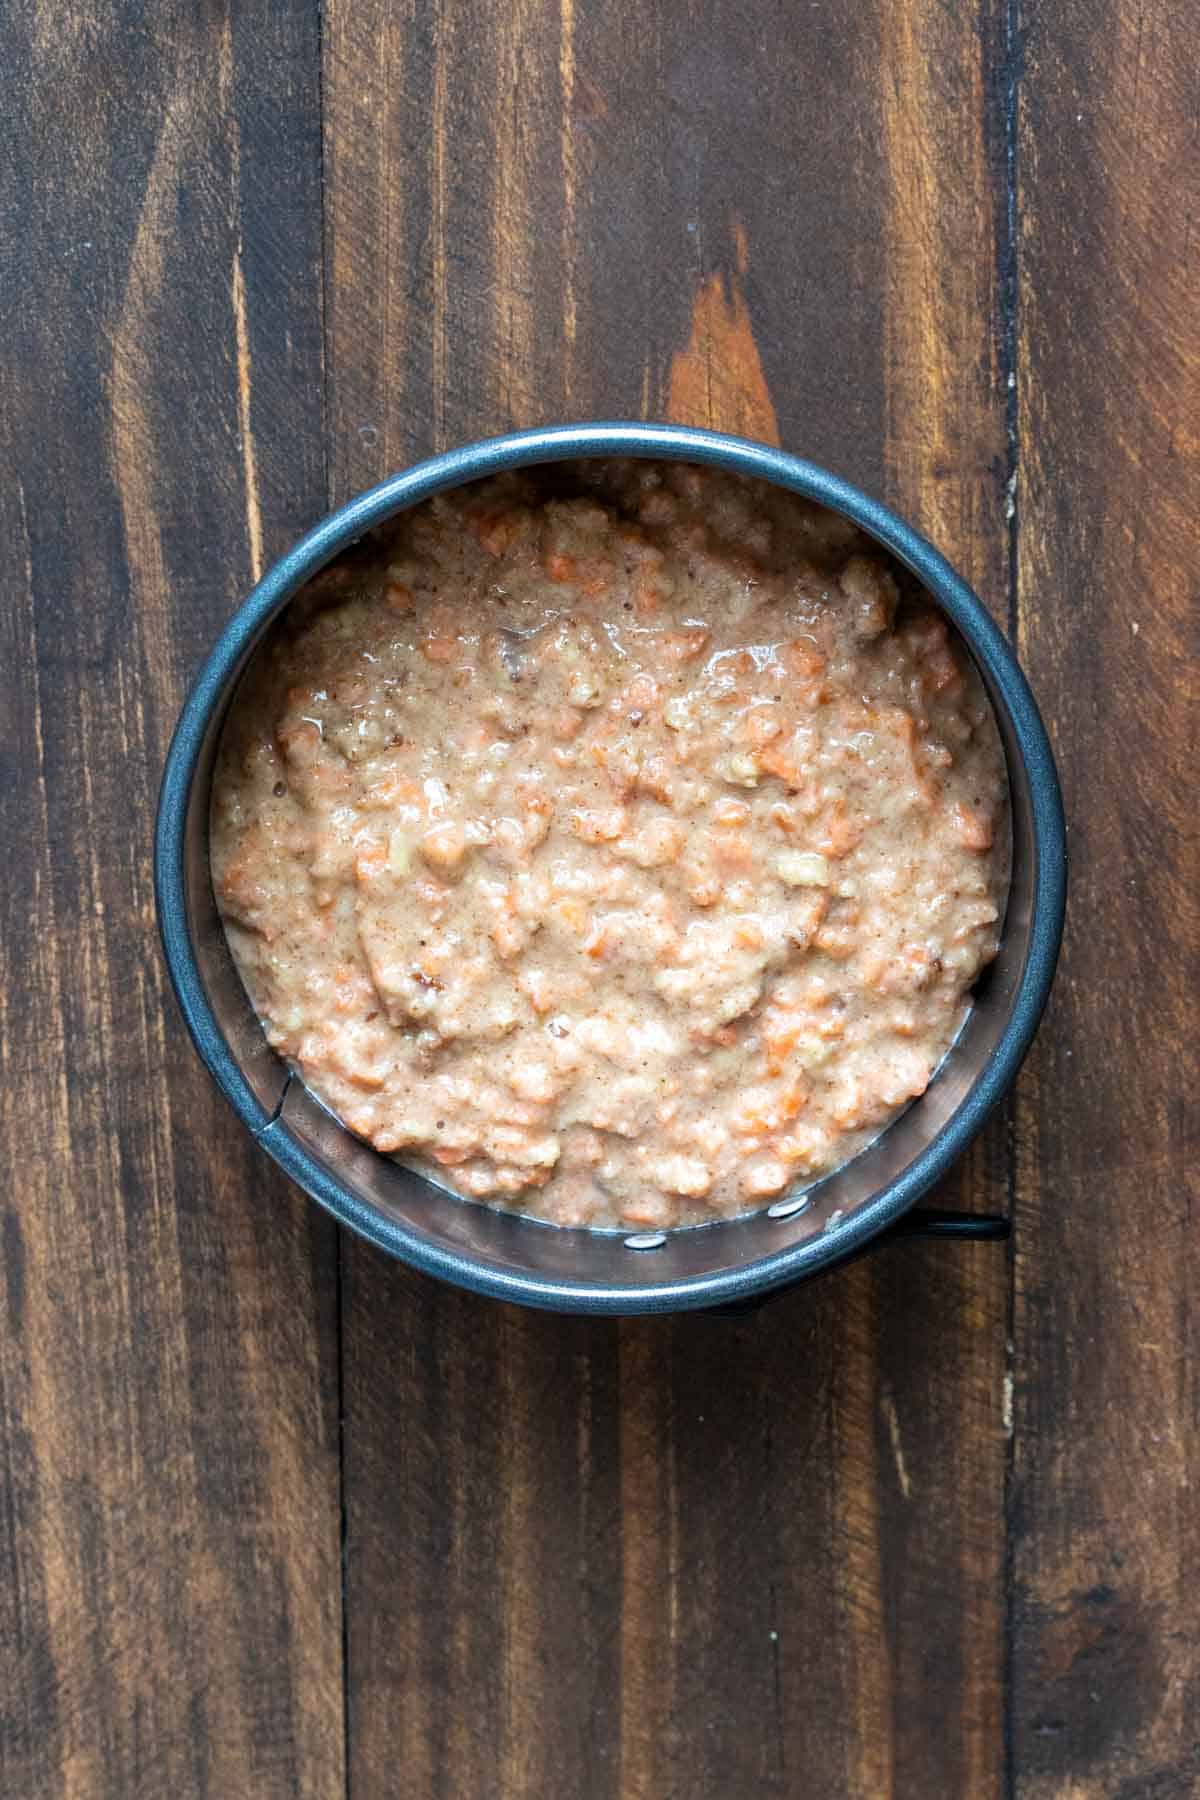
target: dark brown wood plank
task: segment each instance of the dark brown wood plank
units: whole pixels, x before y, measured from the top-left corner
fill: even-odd
[[[1020,1218],[1017,1295],[1014,1746],[1018,1792],[1028,1796],[1176,1800],[1200,1792],[1200,1508],[1196,1056],[1200,934],[1194,751],[1197,729],[1196,520],[1200,510],[1196,223],[1200,207],[1200,18],[1188,7],[1070,1],[1026,11],[1021,140],[1020,598],[1022,651],[1047,709],[1065,781],[1073,864],[1068,938],[1055,1000],[1018,1112]]]
[[[438,1290],[348,1243],[345,1258],[345,1425],[352,1787],[365,1793],[622,1796],[967,1794],[985,1800],[1003,1785],[1004,1252],[912,1246],[739,1322],[705,1319],[601,1325],[526,1316]],[[930,4],[673,8],[443,2],[423,10],[329,0],[324,33],[332,495],[338,499],[436,445],[563,416],[673,415],[781,439],[893,499],[939,539],[1003,615],[1006,602],[1005,385],[999,347],[997,230],[1004,211],[999,29],[990,14]],[[943,1197],[984,1208],[1006,1200],[1003,1131],[992,1135]]]
[[[0,1792],[14,1796],[335,1795],[343,1781],[333,1232],[267,1168],[201,1074],[168,995],[154,930],[149,849],[159,769],[186,678],[256,571],[320,510],[323,493],[317,8],[104,4],[7,8],[0,32],[5,128],[0,164],[6,380],[0,427],[3,465],[0,832],[7,868],[0,890],[0,1240]]]

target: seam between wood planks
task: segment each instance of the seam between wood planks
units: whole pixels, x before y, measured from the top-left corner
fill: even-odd
[[[339,1584],[344,1800],[351,1800],[352,1781],[348,1555],[348,1520],[345,1415],[345,1365],[343,1228],[334,1224],[335,1260],[334,1268],[339,1540]],[[320,214],[320,266],[318,303],[320,315],[321,429],[322,483],[326,507],[332,509],[330,435],[329,371],[330,367],[328,286],[329,270],[325,80],[326,26],[325,0],[315,0],[316,32],[316,65]]]

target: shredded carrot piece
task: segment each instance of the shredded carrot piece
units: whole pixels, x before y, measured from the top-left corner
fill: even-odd
[[[360,882],[368,882],[381,872],[386,865],[387,851],[383,843],[373,839],[367,839],[358,845],[355,861],[356,875]]]
[[[991,818],[982,811],[960,803],[955,810],[955,825],[960,840],[966,848],[982,852],[991,848],[994,840],[994,833]]]
[[[491,555],[498,557],[507,550],[520,532],[522,520],[519,511],[486,512],[477,516],[471,523],[481,547]]]
[[[426,658],[432,662],[439,663],[449,662],[454,655],[457,647],[457,639],[447,636],[429,636],[422,642],[421,649]]]
[[[782,749],[773,745],[769,745],[758,752],[757,759],[760,769],[775,776],[791,789],[797,790],[803,785],[804,775],[797,763]]]
[[[666,660],[679,662],[689,661],[699,656],[708,642],[710,634],[706,628],[697,627],[679,631],[665,633],[659,641],[659,649]]]
[[[546,573],[551,580],[558,583],[568,583],[576,577],[577,565],[575,558],[561,552],[552,552],[547,555],[544,564]]]
[[[826,666],[826,658],[814,644],[804,638],[797,638],[781,646],[777,654],[791,673],[806,677],[813,677],[821,674]]]

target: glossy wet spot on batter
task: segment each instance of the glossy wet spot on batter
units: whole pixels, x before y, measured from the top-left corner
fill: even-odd
[[[995,951],[1008,874],[1007,783],[994,721],[973,668],[932,606],[901,591],[883,555],[841,518],[762,483],[679,464],[588,462],[540,476],[512,474],[425,503],[315,581],[255,661],[226,725],[212,797],[214,885],[234,957],[270,1041],[353,1131],[468,1196],[513,1206],[559,1223],[661,1227],[745,1212],[849,1159],[926,1085],[964,1019],[970,984]]]

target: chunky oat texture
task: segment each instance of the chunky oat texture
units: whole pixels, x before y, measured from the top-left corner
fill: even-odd
[[[320,577],[257,659],[227,723],[212,801],[214,886],[236,961],[271,1042],[354,1131],[461,1192],[570,1224],[666,1226],[746,1211],[846,1160],[925,1087],[963,1020],[970,983],[995,950],[1008,869],[1004,759],[977,675],[934,609],[898,588],[882,556],[847,523],[782,491],[682,464],[585,463],[537,477],[508,476],[428,502]]]

